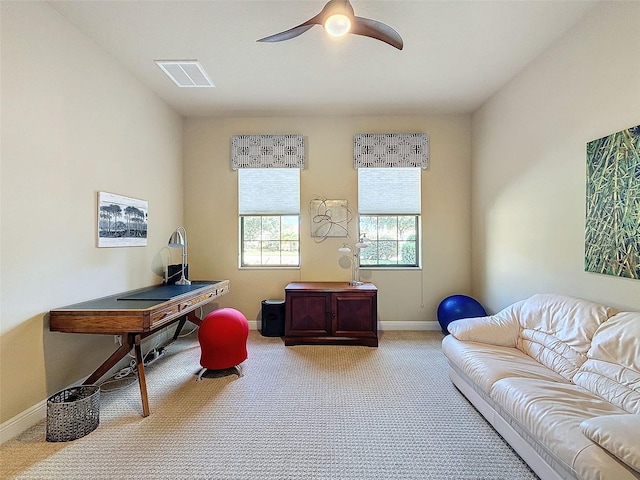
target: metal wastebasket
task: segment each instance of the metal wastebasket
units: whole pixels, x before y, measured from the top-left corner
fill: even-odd
[[[261,327],[260,331],[263,336],[272,337],[280,337],[284,336],[285,330],[285,300],[263,300],[261,304],[262,306]]]
[[[97,385],[84,385],[63,390],[51,396],[47,401],[46,440],[50,442],[62,442],[75,440],[84,436],[96,429],[99,423],[100,389]]]

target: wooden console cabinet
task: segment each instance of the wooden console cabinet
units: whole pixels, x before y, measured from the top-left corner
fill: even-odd
[[[295,282],[287,285],[285,289],[285,345],[314,344],[337,344],[378,346],[377,325],[377,288],[370,283],[351,287],[348,282]]]

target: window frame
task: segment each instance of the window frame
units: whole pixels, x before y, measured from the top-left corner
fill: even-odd
[[[422,256],[421,251],[421,214],[362,214],[358,216],[358,223],[359,239],[362,235],[366,236],[367,242],[370,246],[360,251],[360,269],[420,269]],[[362,229],[362,217],[378,219],[382,217],[389,218],[396,218],[396,225],[397,227],[399,217],[412,217],[415,222],[415,239],[400,239],[397,231],[394,239],[379,238],[379,228],[377,228],[375,234],[369,230]],[[363,259],[366,259],[372,245],[379,245],[384,242],[392,242],[396,244],[396,253],[399,260],[402,254],[399,245],[400,243],[413,244],[415,249],[415,263],[380,263],[380,256],[376,255],[377,263],[373,264],[363,263]],[[377,250],[380,250],[378,246]]]
[[[300,215],[294,215],[290,214],[284,215],[272,214],[239,215],[239,269],[285,269],[289,268],[296,269],[300,269]],[[245,249],[245,245],[251,242],[258,242],[263,244],[269,242],[280,242],[280,247],[277,251],[281,262],[284,250],[282,248],[283,241],[297,244],[297,249],[293,250],[296,254],[296,263],[263,263],[264,259],[263,255],[264,249],[262,245],[260,249],[261,263],[245,263],[248,251]],[[265,218],[275,218],[279,219],[279,239],[273,239],[262,238],[256,239],[245,239],[245,220],[248,218],[261,218],[261,238],[265,230],[262,226]],[[294,240],[283,238],[283,217],[295,218],[295,221],[291,221],[290,224],[296,224],[296,238]]]

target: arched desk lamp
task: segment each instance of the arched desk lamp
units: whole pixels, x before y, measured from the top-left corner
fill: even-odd
[[[178,248],[182,248],[182,259],[181,278],[174,283],[177,285],[190,285],[191,283],[185,276],[185,272],[187,257],[187,236],[186,229],[180,225],[171,235],[168,244],[169,247]]]
[[[362,234],[358,242],[351,246],[345,243],[344,245],[337,250],[351,260],[352,272],[352,278],[348,285],[356,286],[365,284],[359,279],[360,257],[360,250],[369,246],[368,241],[365,234]]]

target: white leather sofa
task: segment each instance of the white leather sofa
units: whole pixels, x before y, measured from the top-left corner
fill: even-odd
[[[443,339],[442,347],[450,366],[450,378],[457,387],[542,479],[626,480],[640,478],[640,312],[618,312],[613,308],[584,300],[558,295],[539,294],[509,306],[495,315],[457,320],[448,325],[449,334]]]

